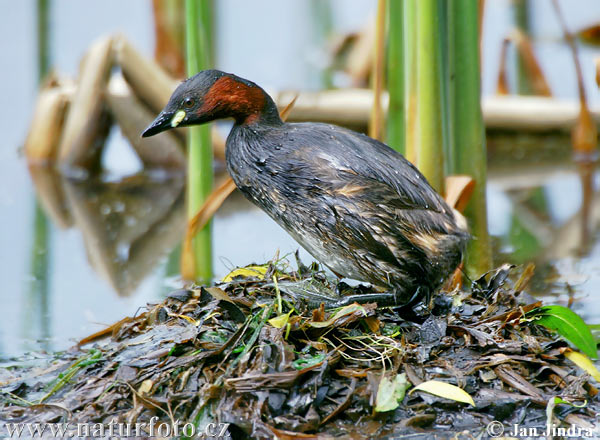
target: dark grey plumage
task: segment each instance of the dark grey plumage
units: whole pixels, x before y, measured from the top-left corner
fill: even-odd
[[[287,124],[263,126],[234,125],[227,141],[226,158],[229,171],[237,186],[247,198],[266,212],[312,255],[339,275],[390,287],[399,293],[401,301],[410,299],[418,286],[433,290],[459,265],[468,236],[462,217],[453,211],[429,185],[419,171],[399,154],[387,146],[364,135],[332,125],[312,123]]]
[[[386,145],[359,133],[332,125],[316,123],[285,123],[281,121],[275,103],[258,85],[233,75],[214,70],[202,72],[179,85],[163,111],[145,131],[142,136],[150,136],[173,127],[198,124],[230,116],[235,122],[226,143],[227,166],[234,182],[246,197],[266,212],[316,258],[340,276],[361,280],[388,287],[395,293],[394,303],[403,303],[413,298],[416,292],[420,295],[431,293],[459,265],[468,237],[464,218],[448,206],[413,165]]]

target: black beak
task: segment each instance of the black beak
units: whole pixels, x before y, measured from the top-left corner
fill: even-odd
[[[173,112],[168,112],[162,111],[156,118],[144,131],[141,136],[144,137],[149,137],[157,134],[172,128],[171,124],[174,114]]]

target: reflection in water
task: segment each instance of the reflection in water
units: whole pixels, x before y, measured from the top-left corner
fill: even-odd
[[[591,322],[599,321],[600,317],[596,307],[588,307],[597,302],[596,290],[600,284],[600,269],[597,264],[600,248],[598,238],[600,223],[600,195],[595,189],[600,174],[596,170],[597,163],[592,162],[575,164],[572,160],[540,160],[539,166],[521,177],[497,170],[490,182],[491,187],[502,190],[492,197],[490,218],[496,221],[495,235],[499,243],[496,262],[511,262],[517,264],[536,263],[535,275],[529,289],[531,293],[547,298],[549,302],[566,305],[575,302],[574,307]],[[507,205],[497,207],[499,196],[506,197]],[[507,216],[503,226],[498,227],[498,217]]]
[[[42,209],[38,198],[34,198],[34,214],[30,268],[30,278],[28,291],[27,304],[21,322],[23,326],[23,333],[26,339],[37,339],[41,341],[41,349],[49,350],[50,333],[49,292],[48,286],[49,278],[49,251],[49,233],[48,220]],[[49,71],[49,6],[47,0],[37,0],[37,43],[38,84],[43,81]],[[31,334],[36,332],[36,317],[40,318],[36,334]]]
[[[593,237],[600,223],[599,195],[593,190],[594,171],[591,167],[585,166],[579,177],[580,181],[573,186],[582,186],[575,191],[568,184],[573,175],[562,176],[532,188],[511,189],[505,192],[510,201],[512,209],[509,229],[502,237],[506,253],[503,257],[519,265],[529,261],[550,262],[569,257],[586,257],[590,252],[594,243]],[[562,204],[563,212],[571,207],[575,199],[577,206],[566,219],[556,217],[556,211],[562,208],[555,204]],[[565,182],[565,188],[560,188],[560,180]]]
[[[36,200],[34,209],[33,236],[31,255],[31,263],[29,284],[27,302],[27,306],[24,310],[24,315],[21,320],[23,327],[23,334],[27,340],[36,339],[41,341],[41,348],[47,351],[51,349],[49,345],[50,337],[50,323],[51,317],[48,306],[49,300],[49,291],[48,287],[49,277],[49,259],[48,254],[49,234],[48,221],[38,201]]]
[[[90,179],[83,181],[74,181],[60,176],[50,169],[30,167],[30,171],[39,196],[49,216],[60,226],[73,226],[81,232],[90,265],[104,278],[119,295],[130,295],[163,257],[170,252],[179,241],[185,224],[183,176],[175,174],[166,179],[157,180],[146,174],[134,175],[115,182],[98,179]]]

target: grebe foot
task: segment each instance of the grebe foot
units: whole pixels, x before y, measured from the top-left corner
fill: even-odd
[[[411,307],[421,300],[423,298],[428,298],[429,296],[423,287],[418,287],[408,301],[406,298],[405,292],[398,289],[392,292],[388,292],[368,294],[349,295],[335,301],[329,303],[325,302],[325,306],[328,308],[334,308],[346,306],[355,302],[359,304],[374,303],[381,307]]]

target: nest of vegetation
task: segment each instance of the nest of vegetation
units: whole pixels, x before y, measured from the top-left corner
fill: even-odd
[[[549,420],[557,426],[575,426],[594,431],[600,405],[593,379],[564,356],[568,344],[539,325],[521,318],[537,304],[522,291],[528,277],[505,265],[473,282],[470,287],[439,294],[409,317],[400,309],[355,304],[334,310],[310,309],[302,299],[302,292],[336,295],[340,288],[314,265],[293,271],[278,262],[237,273],[241,275],[212,287],[177,291],[139,316],[124,319],[70,350],[50,357],[31,356],[4,363],[0,378],[0,420],[12,422],[148,422],[158,416],[158,423],[225,423],[232,438],[397,438],[405,435],[411,438],[481,437],[490,421],[499,421],[509,430],[515,425],[545,427]],[[434,379],[460,387],[473,398],[474,406],[421,391],[409,392],[386,403],[381,400],[402,381],[409,387]],[[346,294],[368,292],[368,288],[343,286]],[[564,403],[548,406],[559,395]]]

